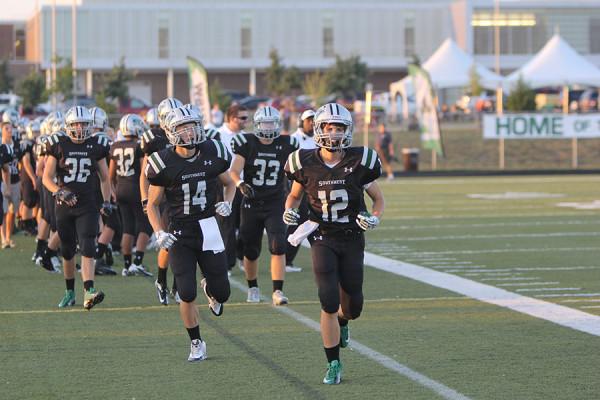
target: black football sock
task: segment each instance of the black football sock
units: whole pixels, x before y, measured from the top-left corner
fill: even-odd
[[[273,287],[273,291],[274,293],[277,289],[278,290],[282,291],[283,287],[284,280],[274,280],[272,281]]]
[[[342,318],[338,316],[338,320],[339,326],[347,326],[349,321],[349,320]]]
[[[69,290],[74,290],[75,283],[75,279],[73,278],[71,279],[65,279],[66,285],[66,289]]]
[[[94,287],[94,281],[92,280],[86,280],[88,281],[84,281],[84,287],[85,291],[89,291],[90,289]]]
[[[257,279],[252,279],[254,280],[247,280],[248,286],[250,288],[254,287],[258,287]]]
[[[142,265],[144,256],[144,252],[140,251],[136,251],[135,254],[134,262],[133,263],[137,265]]]
[[[44,252],[47,247],[47,240],[41,239],[37,239],[36,248],[36,254],[41,256]]]
[[[131,266],[132,262],[132,255],[130,254],[125,254],[123,255],[125,268],[129,268]]]
[[[167,286],[167,269],[165,268],[166,269],[159,268],[158,271],[158,275],[157,279],[160,285],[164,287],[162,288],[166,288]]]
[[[190,340],[202,340],[200,334],[199,325],[196,326],[192,328],[186,328],[189,336],[190,338]]]
[[[340,348],[339,344],[331,348],[324,348],[328,362],[333,362],[331,361],[338,360],[339,362],[339,356]]]
[[[102,258],[104,255],[107,249],[107,245],[102,243],[98,242],[96,250],[96,253],[95,258],[98,259]]]

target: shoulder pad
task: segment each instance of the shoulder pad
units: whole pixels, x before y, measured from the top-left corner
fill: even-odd
[[[300,160],[300,150],[295,151],[289,155],[287,162],[289,166],[290,172],[293,173],[302,169],[302,166]]]
[[[104,147],[108,147],[110,145],[109,141],[110,141],[108,137],[105,135],[97,135],[97,143]]]
[[[148,158],[148,165],[150,165],[156,174],[161,173],[159,172],[166,168],[166,166],[158,152],[153,152]]]
[[[370,169],[372,169],[375,167],[378,157],[375,151],[367,147],[363,147],[362,157],[361,161],[361,165],[362,165]]]
[[[225,147],[222,142],[214,139],[211,139],[211,141],[214,145],[216,149],[218,157],[225,160],[225,161],[230,162],[231,157],[228,151]]]
[[[232,141],[238,146],[242,146],[242,145],[247,143],[247,139],[243,136],[245,135],[241,133],[234,136],[233,135]]]
[[[289,136],[290,140],[290,144],[295,148],[298,149],[300,147],[299,140],[294,136]]]
[[[143,133],[141,142],[143,147],[145,143],[151,142],[155,137],[155,136],[149,128],[147,131]]]
[[[48,135],[47,142],[51,145],[53,145],[59,142],[59,141],[62,136],[63,135],[59,132],[57,133],[55,133],[49,136]]]

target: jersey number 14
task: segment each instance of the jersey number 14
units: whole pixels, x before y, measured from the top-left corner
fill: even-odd
[[[206,192],[206,181],[198,181],[196,188],[195,194],[191,197],[190,184],[188,183],[182,184],[182,188],[184,200],[184,214],[189,216],[190,212],[190,204],[193,206],[199,206],[202,211],[205,209],[207,203]]]

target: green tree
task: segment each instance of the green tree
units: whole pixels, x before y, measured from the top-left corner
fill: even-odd
[[[56,80],[50,89],[49,94],[61,94],[64,100],[73,97],[73,73],[71,61],[70,59],[64,59],[60,57],[56,56],[55,60],[57,67],[56,76]]]
[[[303,83],[302,75],[300,71],[297,67],[293,66],[286,69],[283,76],[281,88],[284,89],[284,93],[288,93],[291,90],[297,90],[302,89]]]
[[[476,69],[476,67],[474,63],[470,68],[469,73],[469,84],[470,94],[473,96],[479,96],[483,92],[483,88],[481,85],[481,78]]]
[[[315,107],[322,105],[321,101],[328,93],[328,86],[327,79],[326,75],[319,70],[312,73],[305,76],[303,87],[303,91],[311,98],[313,103]]]
[[[220,83],[219,79],[216,79],[209,87],[209,99],[211,105],[218,104],[221,110],[227,110],[232,101],[231,97],[223,92]]]
[[[12,89],[13,85],[13,79],[10,74],[9,72],[8,65],[8,60],[4,60],[0,65],[0,93],[4,93],[8,92]]]
[[[334,66],[327,71],[327,81],[329,92],[348,98],[356,98],[359,94],[364,92],[368,74],[368,68],[366,63],[362,63],[359,56],[352,56],[346,59],[336,56],[336,62]]]
[[[107,99],[115,99],[119,105],[121,105],[129,100],[129,88],[127,84],[135,75],[126,69],[123,58],[121,58],[119,65],[115,65],[109,73],[103,77],[103,82],[102,95]]]
[[[46,84],[44,76],[40,73],[36,71],[31,71],[23,80],[19,82],[16,91],[17,94],[22,97],[24,110],[32,110],[38,104],[47,100],[47,93],[45,88]]]
[[[535,93],[527,83],[523,79],[521,75],[518,80],[507,97],[506,102],[506,109],[509,111],[534,111],[536,107],[535,98]]]
[[[281,63],[281,59],[276,49],[271,49],[269,56],[271,63],[269,67],[266,71],[266,87],[268,92],[272,95],[280,95],[284,93],[285,89],[283,84],[284,76],[286,71],[285,67]]]

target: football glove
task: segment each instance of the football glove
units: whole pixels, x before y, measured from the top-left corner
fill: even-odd
[[[148,199],[145,199],[141,200],[141,202],[144,214],[146,214],[147,216],[147,211]]]
[[[117,206],[107,201],[104,201],[102,205],[100,211],[100,213],[106,217],[110,216],[112,214],[116,207]]]
[[[231,203],[227,201],[226,201],[215,203],[216,213],[224,217],[228,217],[231,213],[232,212]]]
[[[62,188],[61,188],[52,195],[59,201],[59,202],[67,204],[69,206],[73,206],[76,204],[77,200],[77,196],[73,193],[66,189]]]
[[[162,230],[157,232],[156,233],[156,240],[159,247],[163,249],[169,249],[177,240],[177,238],[172,234]]]
[[[373,229],[379,225],[380,221],[378,217],[367,212],[362,212],[357,215],[356,222],[361,229],[365,231],[371,229]]]
[[[299,210],[296,208],[287,208],[283,214],[283,220],[286,225],[298,225],[300,218]]]
[[[253,187],[248,184],[241,180],[237,186],[243,196],[249,199],[253,199],[255,197],[255,193]]]

